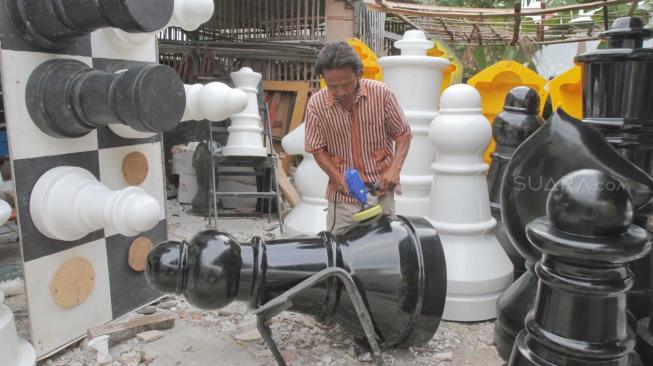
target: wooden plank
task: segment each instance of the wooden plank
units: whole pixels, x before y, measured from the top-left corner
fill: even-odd
[[[151,330],[163,330],[173,328],[176,317],[172,312],[164,312],[151,315],[137,316],[130,319],[118,322],[112,322],[107,324],[89,328],[87,332],[87,339],[90,340],[101,335],[110,335],[109,344],[113,345],[135,336],[136,334]]]
[[[277,180],[278,184],[284,198],[289,204],[293,208],[297,206],[301,202],[301,198],[294,186],[291,183],[288,177],[286,172],[287,168],[283,166],[281,159],[277,159],[277,168],[276,172]]]

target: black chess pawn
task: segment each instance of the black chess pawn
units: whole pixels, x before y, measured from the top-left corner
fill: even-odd
[[[79,61],[68,59],[54,59],[42,63],[31,73],[26,86],[26,102],[29,113],[36,125],[44,132],[54,137],[80,137],[97,128],[113,124],[123,124],[143,132],[163,132],[174,128],[180,121],[184,112],[186,101],[184,86],[176,72],[168,66],[148,63],[131,67],[122,72],[108,73],[96,70]]]
[[[599,130],[606,138],[623,156],[649,174],[653,176],[653,94],[650,89],[653,78],[653,48],[643,48],[644,40],[653,36],[653,29],[646,29],[641,19],[634,17],[624,17],[615,20],[609,30],[600,34],[601,39],[607,40],[607,48],[583,53],[575,59],[582,69],[583,101],[583,121]],[[648,257],[631,264],[631,268],[636,274],[636,284],[629,292],[629,308],[638,319],[644,317],[653,311],[653,279],[652,258]],[[636,224],[646,225],[649,208],[637,211]]]
[[[540,251],[527,240],[525,228],[529,222],[545,214],[547,197],[554,183],[568,173],[585,168],[604,171],[624,182],[630,191],[634,203],[638,208],[646,205],[653,195],[653,178],[627,160],[614,149],[597,130],[567,115],[562,109],[558,109],[547,122],[524,142],[519,147],[508,164],[501,187],[501,206],[503,222],[514,246],[525,259],[527,271],[504,292],[497,302],[497,320],[495,324],[495,342],[500,355],[505,358],[510,352],[515,338],[524,326],[524,318],[533,306],[537,284],[537,279],[531,267],[540,259]]]
[[[90,33],[99,28],[113,27],[129,32],[153,32],[165,27],[171,18],[175,0],[65,0],[4,0],[5,10],[14,28],[26,41],[38,47],[48,49],[55,49],[65,47],[79,37]]]
[[[527,225],[527,236],[534,246],[542,252],[542,257],[535,267],[539,282],[535,307],[525,320],[525,329],[518,336],[508,366],[539,366],[562,365],[587,366],[626,366],[643,365],[635,350],[635,335],[627,326],[626,292],[633,284],[633,276],[626,264],[647,255],[651,248],[651,241],[647,231],[633,223],[634,209],[630,193],[622,182],[601,171],[585,169],[567,174],[555,184],[547,200],[547,216],[538,218]]]
[[[492,155],[492,162],[487,176],[492,215],[497,221],[495,232],[497,238],[513,264],[516,279],[525,271],[523,258],[514,248],[507,234],[501,218],[500,195],[500,185],[507,165],[517,147],[542,125],[543,121],[538,114],[540,101],[539,96],[533,89],[523,86],[519,86],[510,90],[506,97],[503,110],[495,119],[492,126],[493,137],[496,142],[496,148]]]

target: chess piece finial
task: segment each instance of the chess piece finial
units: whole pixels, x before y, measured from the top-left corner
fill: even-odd
[[[186,93],[186,108],[181,121],[194,120],[199,120],[222,121],[234,114],[242,112],[247,107],[248,99],[246,93],[239,89],[231,88],[224,83],[216,82],[212,82],[207,84],[184,85]]]

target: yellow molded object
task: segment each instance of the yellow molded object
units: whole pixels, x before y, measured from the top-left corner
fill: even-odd
[[[357,53],[362,60],[363,66],[362,78],[367,79],[382,81],[382,68],[378,64],[378,59],[375,53],[361,40],[357,38],[348,38],[346,41]],[[320,84],[320,88],[322,89],[326,87],[325,81],[321,77]]]
[[[544,88],[547,81],[535,72],[519,63],[512,61],[500,61],[483,70],[478,73],[468,80],[467,84],[476,88],[480,94],[482,99],[482,111],[485,117],[492,123],[495,117],[502,111],[506,96],[511,89],[517,86],[526,86],[535,90],[540,95],[540,113],[543,109],[547,94]],[[484,161],[489,164],[491,160],[490,154],[495,150],[495,142],[493,139],[484,155]]]
[[[582,101],[582,81],[581,67],[577,65],[559,75],[550,81],[548,87],[551,98],[551,104],[554,111],[558,108],[561,108],[570,115],[576,119],[581,120],[583,116]]]
[[[460,83],[462,81],[463,71],[463,66],[461,62],[453,52],[444,42],[437,40],[433,40],[435,46],[427,51],[427,56],[441,57],[450,61],[450,65],[445,69],[441,86],[441,92],[451,85]]]
[[[375,217],[383,213],[383,210],[380,205],[376,205],[368,209],[364,210],[363,210],[353,215],[353,220],[357,222],[361,222]]]

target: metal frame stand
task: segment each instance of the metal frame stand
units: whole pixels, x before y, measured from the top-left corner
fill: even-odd
[[[332,267],[323,270],[311,276],[255,310],[254,313],[257,317],[257,327],[262,337],[273,354],[278,365],[281,366],[287,366],[275,342],[272,337],[272,333],[266,322],[270,319],[293,306],[292,299],[302,292],[329,278],[334,277],[341,281],[353,304],[360,322],[372,351],[372,356],[377,365],[382,365],[382,360],[380,356],[380,349],[372,321],[363,299],[352,277],[343,269],[336,267]]]

